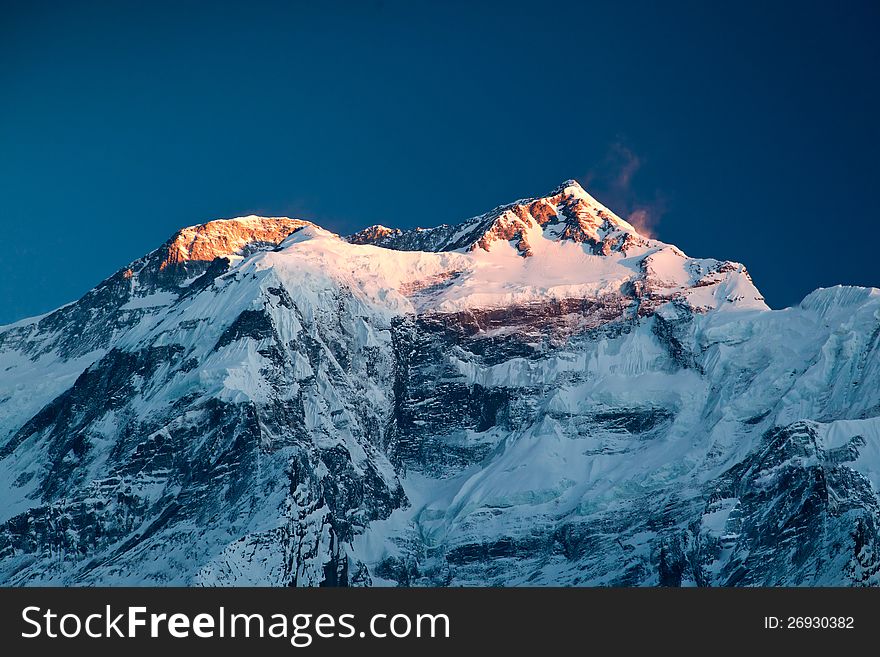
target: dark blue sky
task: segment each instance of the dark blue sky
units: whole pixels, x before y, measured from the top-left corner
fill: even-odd
[[[76,298],[121,266],[157,246],[180,226],[249,213],[302,216],[343,233],[377,222],[403,227],[461,220],[518,197],[541,194],[572,176],[621,215],[644,209],[656,235],[694,255],[744,261],[773,308],[797,303],[812,288],[840,283],[880,285],[877,261],[880,11],[878,2],[684,3],[434,3],[236,3],[5,3],[0,4],[0,204],[0,323],[43,312]]]

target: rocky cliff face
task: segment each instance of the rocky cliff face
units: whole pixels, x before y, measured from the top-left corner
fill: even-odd
[[[688,257],[673,246],[647,239],[569,180],[545,197],[518,201],[455,226],[403,231],[376,226],[344,239],[298,219],[245,217],[184,229],[161,247],[115,274],[78,301],[43,317],[0,328],[0,580],[2,584],[389,585],[875,585],[880,583],[877,492],[880,484],[880,291],[860,288],[819,289],[795,308],[770,312],[741,264]]]

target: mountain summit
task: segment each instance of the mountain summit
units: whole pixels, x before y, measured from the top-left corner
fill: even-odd
[[[445,251],[482,249],[490,252],[495,243],[512,242],[523,257],[533,255],[532,243],[542,240],[567,240],[588,244],[596,254],[607,254],[613,251],[625,251],[627,247],[647,243],[632,226],[596,201],[574,180],[568,180],[544,197],[524,199],[498,207],[487,213],[467,220],[460,224],[409,230],[390,229],[383,226],[373,226],[349,237],[349,241],[356,244],[372,244],[389,248],[414,251]]]
[[[546,196],[516,201],[455,225],[409,230],[374,226],[345,239],[303,219],[247,217],[214,221],[181,230],[160,247],[118,271],[73,304],[0,329],[0,580],[1,584],[348,585],[880,585],[880,323],[880,290],[852,287],[817,290],[795,308],[771,312],[742,264],[688,256],[674,246],[643,236],[570,180]]]

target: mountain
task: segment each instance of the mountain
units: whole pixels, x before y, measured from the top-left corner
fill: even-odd
[[[79,300],[44,316],[0,327],[0,585],[556,585],[675,586],[880,584],[880,354],[880,290],[849,287],[816,290],[794,308],[770,311],[742,264],[689,257],[676,247],[641,235],[571,180],[543,197],[521,200],[455,225],[405,231],[376,226],[344,238],[301,219],[246,217],[182,229],[161,247],[117,272]]]

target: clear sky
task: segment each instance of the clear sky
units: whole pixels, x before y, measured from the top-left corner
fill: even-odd
[[[458,221],[519,197],[542,194],[572,177],[618,213],[648,223],[654,235],[693,255],[743,261],[773,308],[794,304],[813,288],[843,283],[880,286],[878,251],[880,3],[859,1],[730,3],[710,2],[365,2],[300,4],[293,2],[0,2],[0,324],[46,311],[77,298],[115,270],[157,246],[181,226],[250,213],[302,216],[344,234],[374,223],[405,227]]]

